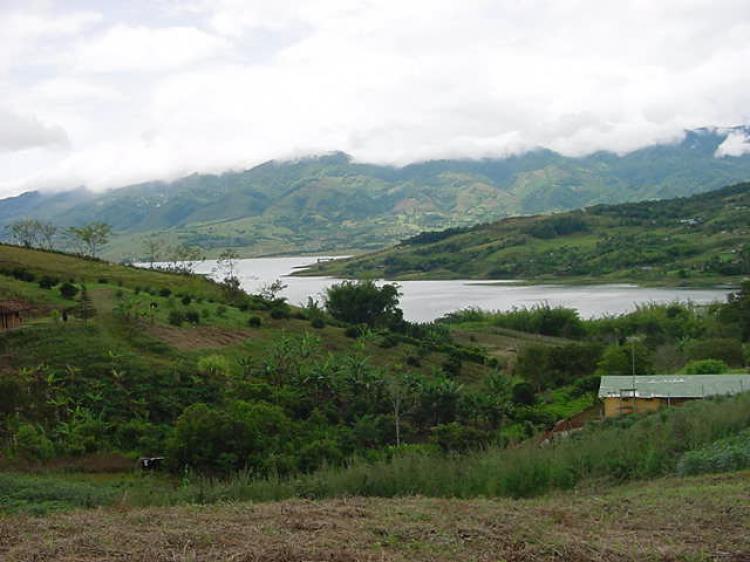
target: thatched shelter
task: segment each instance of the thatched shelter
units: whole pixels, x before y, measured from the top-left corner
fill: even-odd
[[[0,332],[9,330],[20,327],[23,321],[23,317],[22,313],[26,311],[30,308],[27,304],[19,301],[0,301]]]

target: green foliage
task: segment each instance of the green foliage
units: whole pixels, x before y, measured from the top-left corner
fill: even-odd
[[[198,371],[211,376],[225,377],[230,374],[231,368],[229,362],[225,356],[216,354],[211,354],[200,358],[197,363]]]
[[[721,439],[695,450],[684,453],[677,464],[677,473],[683,476],[710,473],[716,473],[750,469],[750,430],[745,430],[739,434]]]
[[[40,427],[30,424],[21,424],[15,432],[15,441],[14,452],[23,458],[35,460],[48,460],[54,455],[54,448],[52,443],[47,437],[44,432]]]
[[[97,312],[96,308],[89,294],[85,285],[81,286],[81,293],[79,299],[78,315],[82,320],[86,321],[96,316]]]
[[[62,297],[69,299],[73,299],[79,293],[79,288],[73,284],[69,282],[65,282],[60,286],[59,291]]]
[[[445,315],[440,321],[450,324],[455,324],[469,322],[486,322],[494,326],[543,335],[571,338],[579,338],[586,334],[583,322],[580,318],[577,310],[560,306],[552,307],[547,303],[543,303],[529,308],[518,308],[505,312],[485,312],[475,309],[466,309]]]
[[[336,319],[352,324],[365,324],[369,326],[387,326],[402,320],[402,312],[398,307],[400,294],[396,285],[388,284],[378,287],[374,281],[365,280],[363,281],[347,281],[330,286],[326,291],[325,305],[328,313]]]
[[[186,316],[184,312],[180,310],[170,310],[168,317],[168,323],[174,326],[178,326],[182,325],[182,323],[186,321]]]
[[[652,374],[652,362],[648,348],[640,342],[624,345],[612,345],[607,347],[604,351],[597,365],[597,373],[601,375],[631,375],[634,371],[636,375]]]
[[[719,374],[726,373],[729,369],[726,363],[722,360],[710,359],[705,359],[701,360],[694,360],[687,363],[683,370],[684,373],[689,374]]]
[[[536,399],[533,387],[528,382],[519,382],[512,387],[512,400],[514,404],[530,406],[533,405]]]
[[[465,452],[481,448],[489,443],[492,439],[491,435],[487,432],[477,428],[469,426],[465,426],[457,422],[437,425],[432,430],[432,442],[439,446],[442,451],[447,452]]]
[[[723,338],[712,338],[704,340],[693,341],[688,344],[686,349],[688,357],[691,361],[697,361],[707,359],[714,359],[735,367],[739,367],[744,365],[744,351],[741,342],[735,339]]]
[[[273,458],[284,451],[284,445],[291,430],[291,423],[280,408],[267,404],[254,404],[241,401],[232,401],[224,408],[213,408],[201,403],[188,407],[177,420],[173,437],[169,444],[169,457],[174,466],[185,466],[204,471],[225,473],[245,469],[266,473],[277,468]]]
[[[597,343],[577,343],[557,346],[534,344],[526,346],[519,352],[514,372],[529,381],[537,391],[552,387],[562,386],[573,382],[577,379],[588,376],[594,373],[602,355],[601,346]]]
[[[253,315],[248,318],[248,325],[251,327],[257,328],[261,326],[262,322],[261,318],[257,315]]]

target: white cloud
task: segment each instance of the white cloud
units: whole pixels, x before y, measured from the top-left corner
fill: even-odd
[[[61,127],[40,122],[36,117],[21,115],[0,108],[0,152],[10,152],[33,148],[46,147],[58,148],[67,146],[69,141],[65,132]]]
[[[746,134],[742,132],[731,132],[724,141],[717,149],[716,154],[717,157],[738,157],[750,153],[750,137]]]
[[[269,159],[344,149],[359,160],[400,164],[429,158],[498,156],[544,146],[572,156],[604,149],[622,153],[656,142],[679,140],[685,128],[730,126],[750,122],[750,75],[737,70],[750,66],[750,4],[743,0],[633,0],[614,3],[595,0],[311,0],[201,0],[153,3],[142,0],[122,9],[97,7],[102,13],[42,10],[0,20],[0,45],[25,55],[0,68],[0,91],[9,106],[44,123],[58,123],[71,139],[68,153],[51,150],[10,166],[0,158],[0,190],[85,184],[101,188],[192,172],[242,168]],[[734,155],[736,141],[728,139],[720,155]]]
[[[143,71],[147,72],[171,70],[182,67],[214,57],[226,50],[228,44],[221,38],[191,27],[177,27],[155,28],[143,26],[116,25],[97,36],[82,40],[73,56],[75,60],[74,69],[80,73],[95,72],[109,73],[127,71]]]

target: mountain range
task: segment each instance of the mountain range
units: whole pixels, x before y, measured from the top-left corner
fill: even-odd
[[[20,218],[38,218],[66,226],[101,220],[112,225],[115,235],[104,256],[114,259],[143,257],[143,239],[156,233],[167,242],[201,246],[209,257],[230,246],[244,256],[302,253],[349,253],[383,248],[425,231],[468,226],[510,216],[563,211],[598,204],[608,204],[691,195],[750,179],[750,155],[716,157],[717,149],[733,130],[700,129],[687,132],[681,142],[651,146],[621,155],[603,151],[576,158],[541,149],[505,158],[474,160],[438,160],[398,167],[358,163],[342,152],[292,161],[271,161],[245,171],[216,174],[194,174],[172,182],[154,181],[96,193],[83,188],[62,192],[32,191],[0,201],[0,228]]]

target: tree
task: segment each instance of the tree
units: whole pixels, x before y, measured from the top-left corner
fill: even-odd
[[[631,375],[634,370],[636,375],[642,375],[652,373],[652,364],[648,348],[643,344],[639,342],[633,342],[624,346],[614,345],[607,347],[604,351],[600,360],[597,365],[597,373],[604,375]]]
[[[188,274],[193,274],[195,267],[197,261],[202,261],[201,250],[196,247],[179,244],[179,245],[169,248],[168,252],[169,270],[179,273]]]
[[[86,322],[95,316],[97,312],[93,302],[87,290],[85,285],[82,285],[81,290],[79,306],[79,317]]]
[[[398,306],[400,293],[396,284],[385,284],[379,288],[373,280],[365,280],[363,281],[346,281],[329,287],[326,292],[325,305],[328,313],[336,319],[355,324],[366,324],[371,327],[378,326],[388,326],[399,322],[404,315]]]
[[[228,248],[223,251],[219,256],[217,262],[218,267],[225,273],[225,279],[231,279],[235,278],[235,262],[239,259],[239,255],[235,250]]]
[[[93,222],[81,227],[68,227],[67,233],[78,247],[80,253],[84,253],[92,257],[96,257],[100,248],[108,243],[112,230],[111,226],[102,222]]]
[[[152,236],[143,241],[143,247],[146,254],[146,259],[149,263],[149,267],[153,268],[155,262],[159,261],[162,257],[165,246],[163,241],[155,236]]]
[[[50,222],[38,222],[38,231],[40,242],[44,248],[50,250],[54,249],[55,241],[56,236],[59,230],[57,226]]]
[[[12,242],[16,244],[29,248],[36,246],[39,240],[41,223],[37,220],[33,219],[21,219],[15,221],[6,227]]]

